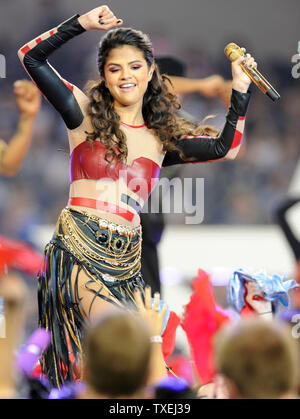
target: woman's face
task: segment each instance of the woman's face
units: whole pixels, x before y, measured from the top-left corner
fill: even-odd
[[[109,90],[115,101],[115,105],[120,106],[132,106],[137,105],[142,106],[144,93],[145,93],[152,76],[153,68],[149,68],[142,52],[138,49],[132,46],[123,46],[112,49],[108,55],[104,67],[104,73],[105,85]]]

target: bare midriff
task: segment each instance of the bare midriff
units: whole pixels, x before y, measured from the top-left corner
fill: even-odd
[[[107,202],[128,211],[134,215],[131,221],[128,220],[122,216],[115,213],[104,211],[97,209],[75,205],[68,205],[68,207],[78,211],[82,211],[105,219],[116,224],[125,225],[135,229],[140,223],[140,217],[132,207],[121,201],[121,193],[126,194],[143,206],[143,202],[135,193],[128,189],[124,181],[121,180],[115,181],[91,180],[84,179],[73,182],[70,186],[70,191],[69,198],[85,198]]]

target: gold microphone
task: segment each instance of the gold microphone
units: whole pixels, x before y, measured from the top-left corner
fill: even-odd
[[[241,68],[260,89],[265,94],[274,101],[280,100],[280,95],[264,77],[257,69],[252,68],[248,68],[241,64]],[[234,61],[241,56],[245,56],[244,52],[236,43],[230,43],[225,47],[224,52],[225,54],[232,63]]]

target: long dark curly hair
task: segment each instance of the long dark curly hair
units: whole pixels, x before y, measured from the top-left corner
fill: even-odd
[[[104,77],[104,66],[108,55],[112,49],[128,45],[136,48],[142,52],[149,68],[154,64],[154,69],[152,77],[144,94],[142,112],[145,123],[148,128],[153,130],[162,143],[164,151],[178,150],[181,157],[186,160],[182,152],[175,146],[174,141],[189,135],[203,135],[216,136],[219,131],[209,126],[196,126],[191,122],[179,116],[176,112],[181,107],[177,97],[169,92],[168,85],[170,81],[166,75],[161,75],[154,59],[153,49],[149,37],[140,31],[129,28],[119,28],[108,31],[99,44],[98,65],[100,76]],[[111,164],[116,161],[126,161],[127,151],[126,137],[120,126],[120,118],[114,108],[114,100],[110,92],[105,85],[104,79],[96,82],[89,82],[87,86],[87,93],[90,100],[88,107],[88,114],[91,118],[93,128],[93,132],[86,132],[88,141],[92,143],[98,138],[106,146],[107,150],[105,160]]]

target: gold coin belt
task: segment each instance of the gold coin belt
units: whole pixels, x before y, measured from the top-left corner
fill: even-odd
[[[122,280],[129,279],[140,271],[141,265],[140,259],[141,255],[142,234],[140,226],[133,229],[115,224],[84,212],[77,211],[88,219],[85,222],[76,217],[77,220],[88,228],[95,237],[96,233],[89,227],[88,222],[92,221],[96,222],[100,230],[106,230],[108,234],[108,247],[99,245],[85,234],[81,230],[76,223],[73,216],[68,208],[64,208],[60,216],[56,228],[56,233],[70,253],[74,255],[78,260],[86,263],[90,268],[97,269],[90,261],[96,262],[99,266],[104,268],[104,273],[107,268],[115,272],[112,276],[108,275],[111,280]],[[116,246],[116,240],[121,240],[123,246],[120,250]],[[130,240],[137,235],[140,236],[136,244]],[[118,237],[112,237],[114,232],[119,233]],[[107,276],[102,274],[100,267],[99,271],[102,276]]]

